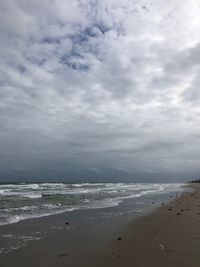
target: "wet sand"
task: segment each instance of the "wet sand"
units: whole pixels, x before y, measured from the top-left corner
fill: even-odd
[[[181,197],[176,198],[166,204],[162,205],[154,211],[142,217],[132,220],[128,217],[125,221],[121,215],[122,223],[120,227],[116,227],[118,218],[112,218],[105,224],[104,219],[89,225],[83,221],[76,229],[76,231],[67,231],[64,228],[60,231],[52,233],[42,240],[31,242],[28,246],[12,252],[6,255],[0,256],[0,267],[7,267],[18,266],[23,267],[28,266],[47,267],[65,267],[63,266],[74,267],[86,266],[123,267],[155,267],[159,266],[166,267],[195,267],[200,266],[200,185],[196,184],[191,187],[195,190],[192,192],[183,193]],[[21,227],[26,224],[22,222]],[[44,218],[42,225],[45,225]],[[149,203],[153,206],[155,203]]]

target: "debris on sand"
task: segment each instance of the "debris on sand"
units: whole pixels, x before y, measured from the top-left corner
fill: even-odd
[[[160,249],[163,250],[164,250],[164,245],[163,244],[159,244]]]

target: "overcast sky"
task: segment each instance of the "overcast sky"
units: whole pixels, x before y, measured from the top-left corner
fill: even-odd
[[[0,181],[23,179],[27,180],[52,179],[65,179],[69,181],[88,180],[138,180],[142,181],[156,179],[163,181],[185,179],[200,175],[200,2],[196,0],[155,0],[151,1],[145,0],[58,0],[0,0],[0,177]]]

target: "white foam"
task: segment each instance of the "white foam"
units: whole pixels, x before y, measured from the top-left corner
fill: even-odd
[[[40,183],[40,188],[64,188],[68,185],[67,184],[59,183],[42,183],[41,185]]]
[[[15,237],[11,234],[5,234],[1,236],[4,238],[11,238]]]
[[[37,206],[29,205],[31,206],[26,206],[11,208],[7,208],[3,210],[6,212],[21,211],[30,211],[35,210],[40,208]]]
[[[11,239],[8,244],[8,246],[0,249],[0,254],[7,254],[22,247],[26,246],[29,241],[38,240],[42,239],[40,238],[42,237],[37,235],[41,233],[40,232],[36,232],[30,235],[15,236],[11,235],[3,235],[2,237]],[[11,243],[12,240],[12,245]]]
[[[6,195],[10,193],[11,191],[8,189],[0,189],[0,195]]]
[[[68,184],[74,187],[82,187],[87,186],[92,187],[99,186],[110,187],[114,185],[118,185],[116,184],[120,185],[122,183],[79,183],[75,184]]]
[[[78,208],[74,207],[75,208],[66,208],[65,206],[65,208],[58,210],[52,210],[48,212],[38,213],[19,215],[13,215],[12,217],[8,217],[6,218],[7,220],[3,222],[0,222],[0,226],[1,225],[11,224],[19,222],[23,220],[35,218],[45,217],[57,214],[59,214],[72,211]]]
[[[34,194],[26,193],[28,194],[24,194],[22,195],[23,197],[33,199],[42,198],[42,194],[36,194],[38,193]]]
[[[26,192],[20,191],[22,192],[7,190],[9,189],[1,189],[0,191],[0,195],[7,196],[14,196],[28,198],[41,198],[42,196],[42,194],[33,192],[34,191]]]

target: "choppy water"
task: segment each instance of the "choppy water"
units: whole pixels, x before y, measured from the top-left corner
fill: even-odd
[[[182,191],[183,184],[158,184],[124,183],[85,183],[75,184],[53,183],[38,183],[26,184],[23,183],[19,184],[0,184],[0,225],[13,223],[30,218],[46,216],[58,213],[68,212],[77,209],[85,209],[110,207],[118,205],[126,199],[131,198],[141,198],[144,196],[152,194],[159,194]]]

